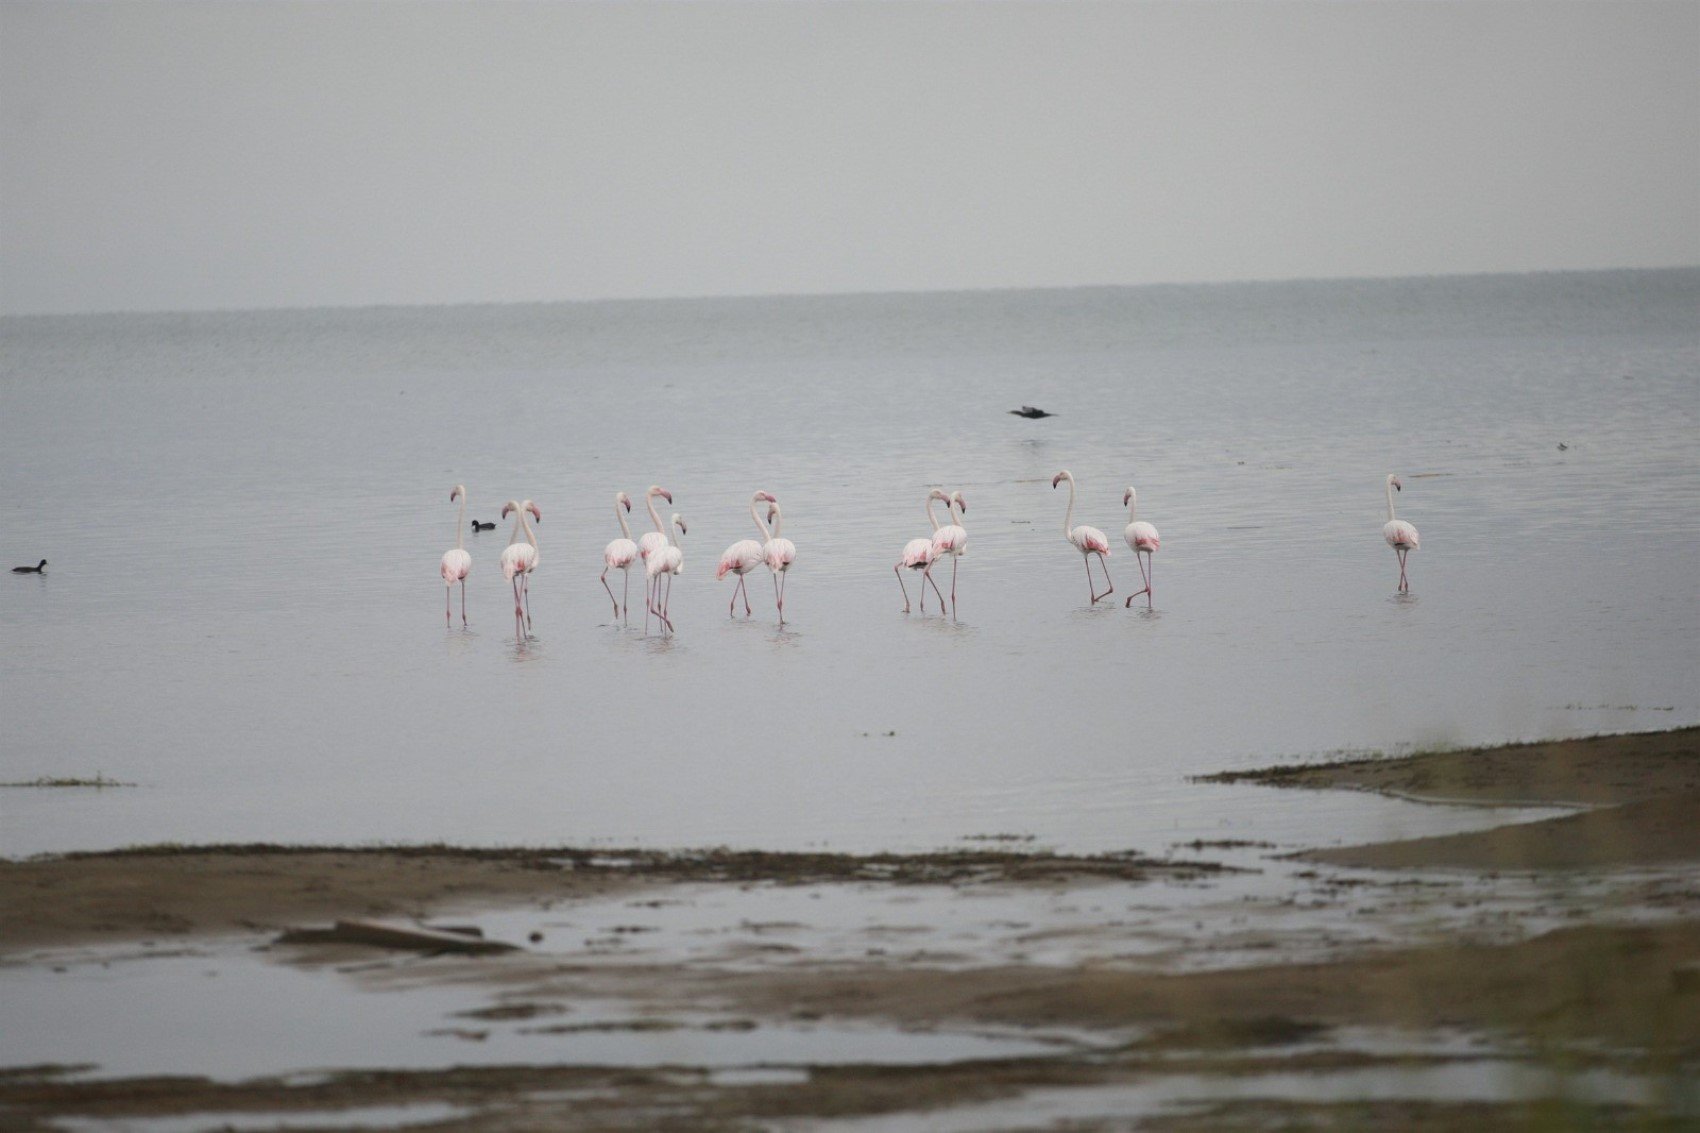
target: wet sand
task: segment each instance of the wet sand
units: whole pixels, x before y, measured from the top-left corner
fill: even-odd
[[[1567,817],[1464,834],[1307,852],[1304,858],[1329,864],[1388,869],[1431,867],[1474,869],[1584,869],[1700,860],[1700,729],[1688,729],[1419,754],[1400,758],[1375,758],[1217,774],[1204,781],[1249,782],[1288,788],[1369,790],[1417,801],[1505,805],[1540,803],[1585,805],[1592,808]]]
[[[1294,952],[1272,936],[1265,960],[1200,970],[1115,955],[1130,922],[1104,895],[1211,885],[1230,876],[1221,863],[994,852],[878,856],[553,850],[173,848],[0,863],[0,959],[25,967],[57,962],[68,950],[235,941],[278,962],[390,989],[473,986],[491,996],[488,1013],[459,1021],[466,1044],[514,1020],[545,1027],[594,1001],[626,1004],[621,1026],[688,1029],[842,1025],[890,1028],[894,1034],[987,1031],[1059,1037],[1056,1053],[902,1066],[837,1063],[738,1078],[697,1066],[500,1065],[216,1081],[196,1077],[89,1079],[60,1067],[0,1070],[0,1131],[54,1129],[54,1118],[238,1114],[288,1116],[339,1112],[357,1129],[368,1106],[423,1106],[412,1123],[438,1130],[815,1128],[885,1116],[898,1128],[1055,1128],[1033,1098],[1081,1098],[1066,1114],[1069,1130],[1127,1129],[1141,1093],[1185,1075],[1229,1085],[1260,1074],[1333,1076],[1373,1068],[1466,1067],[1485,1055],[1383,1049],[1345,1035],[1488,1036],[1497,1049],[1561,1074],[1620,1073],[1662,1083],[1692,1079],[1700,1058],[1700,880],[1680,866],[1700,859],[1700,729],[1237,773],[1223,777],[1314,789],[1366,789],[1494,804],[1536,800],[1600,808],[1478,834],[1306,852],[1282,901],[1326,919],[1320,894],[1398,902],[1436,888],[1437,905],[1456,902],[1433,868],[1486,878],[1506,868],[1612,877],[1617,866],[1679,866],[1657,901],[1604,911],[1589,894],[1567,904],[1562,880],[1491,940],[1445,931],[1375,947],[1344,943]],[[1028,892],[1078,903],[1100,960],[975,963],[889,948],[823,960],[794,949],[739,954],[735,962],[656,962],[634,953],[408,959],[354,946],[311,948],[271,944],[283,929],[353,917],[477,919],[477,912],[524,905],[562,910],[611,899],[639,909],[689,890],[739,897],[777,886],[918,895],[912,918],[942,917],[946,903]],[[1167,1129],[1304,1128],[1672,1128],[1694,1116],[1679,1100],[1633,1105],[1604,1100],[1487,1103],[1475,1098],[1327,1101],[1323,1091],[1278,1101],[1235,1098],[1227,1088],[1200,1104],[1152,1113],[1146,1127]]]

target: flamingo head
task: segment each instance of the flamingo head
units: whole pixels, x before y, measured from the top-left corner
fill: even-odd
[[[1396,475],[1390,475],[1388,479],[1392,488],[1397,491],[1402,491],[1402,483]]]
[[[956,491],[951,494],[951,501],[964,515],[968,509],[965,500],[960,491]]]
[[[1134,487],[1129,487],[1125,490],[1122,505],[1126,506],[1137,497]]]
[[[464,496],[465,492],[463,485],[456,485],[452,490],[449,498],[450,502],[454,502],[455,500]]]
[[[541,523],[541,516],[539,508],[532,501],[528,500],[522,504],[522,510],[529,512],[537,522]]]
[[[670,505],[673,501],[671,493],[658,485],[651,485],[647,490],[646,495],[653,497],[660,497],[666,499]]]
[[[1060,482],[1065,479],[1072,479],[1071,475],[1066,470],[1056,474],[1051,481],[1053,489],[1057,487]]]
[[[500,518],[505,519],[511,514],[519,509],[520,505],[517,501],[510,500],[504,504],[500,514]]]
[[[761,501],[773,504],[777,503],[776,497],[770,493],[765,491],[758,491],[755,495],[755,499]]]
[[[767,513],[767,518],[770,523],[781,514],[779,506],[776,501],[770,501]]]
[[[617,493],[616,501],[617,505],[622,506],[629,513],[632,508],[632,503],[629,497],[625,492],[622,491]]]
[[[677,526],[681,534],[688,534],[688,529],[685,521],[681,515],[674,513],[671,518],[673,523]]]

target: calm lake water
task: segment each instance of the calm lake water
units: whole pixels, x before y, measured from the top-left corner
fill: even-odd
[[[1700,722],[1700,380],[1700,271],[954,294],[0,320],[4,566],[50,560],[45,576],[6,576],[0,599],[1,780],[105,774],[133,788],[0,791],[0,854],[173,841],[557,843],[927,849],[996,834],[1074,850],[1161,849],[1202,836],[1312,843],[1417,835],[1496,821],[1475,811],[1359,797],[1192,784],[1188,775],[1330,753],[1661,728]],[[615,493],[664,484],[690,525],[671,639],[616,625],[598,576]],[[471,537],[470,630],[444,629],[438,558],[455,542],[449,488],[462,481],[481,520],[514,496],[541,506],[532,640],[518,645],[498,560],[508,527]],[[959,576],[960,621],[903,613],[892,567],[933,485],[965,493],[971,542]],[[756,617],[730,619],[712,568],[722,548],[753,533],[746,502],[757,487],[777,494],[798,552],[780,630],[766,573],[750,577]],[[1063,467],[1081,484],[1076,518],[1111,534],[1116,601],[1089,608],[1080,556],[1063,541]],[[1127,484],[1163,535],[1154,612],[1121,607],[1138,573],[1120,537]],[[1387,472],[1404,477],[1399,513],[1422,530],[1406,597],[1381,533]],[[1058,414],[1037,422],[1007,415],[1026,402]]]

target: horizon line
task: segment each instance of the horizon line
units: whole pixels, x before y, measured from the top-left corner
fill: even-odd
[[[453,310],[485,308],[662,303],[685,303],[839,299],[915,296],[992,295],[1026,292],[1108,291],[1175,288],[1257,287],[1299,284],[1390,283],[1399,281],[1690,272],[1700,270],[1700,262],[1670,265],[1414,273],[1409,274],[1270,277],[1236,279],[914,289],[776,292],[733,292],[716,294],[442,301],[187,308],[125,308],[0,312],[0,320],[93,318],[139,316],[276,314],[319,312],[369,313],[419,309]]]

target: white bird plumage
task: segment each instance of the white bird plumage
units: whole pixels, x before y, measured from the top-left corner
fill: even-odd
[[[504,505],[501,515],[504,520],[512,512],[515,516],[515,527],[508,546],[501,552],[500,563],[504,576],[514,588],[516,608],[516,637],[523,639],[531,623],[529,612],[529,575],[541,561],[535,535],[525,518],[528,513],[541,523],[540,509],[530,500],[519,502],[509,500]],[[519,542],[523,534],[525,542]]]
[[[1406,559],[1409,552],[1420,548],[1420,539],[1417,529],[1411,523],[1396,518],[1394,506],[1394,491],[1402,491],[1402,484],[1395,474],[1387,474],[1386,481],[1387,522],[1383,526],[1384,540],[1394,549],[1399,562],[1400,574],[1398,588],[1399,592],[1408,592],[1409,588],[1406,573]]]
[[[677,536],[689,533],[686,524],[681,514],[672,513],[669,526],[677,529],[677,535],[673,535],[668,545],[652,552],[645,561],[646,578],[655,600],[653,612],[659,618],[667,632],[671,632],[673,628],[669,615],[671,579],[683,571],[683,552]],[[663,580],[665,580],[665,597],[663,597]]]
[[[960,491],[953,491],[947,502],[951,522],[935,531],[932,541],[935,560],[948,555],[952,561],[952,587],[950,600],[952,618],[955,618],[957,561],[966,551],[968,536],[962,521],[966,511],[965,499]]]
[[[464,485],[457,485],[451,490],[450,503],[459,498],[460,504],[456,526],[456,547],[443,554],[440,566],[441,575],[445,583],[445,617],[446,625],[452,622],[450,610],[450,592],[457,581],[461,586],[463,626],[467,624],[465,601],[465,581],[469,574],[472,563],[471,556],[464,548],[464,522],[466,507],[466,495]]]
[[[632,506],[629,496],[621,490],[616,496],[616,515],[623,537],[608,542],[603,553],[605,567],[600,578],[609,594],[614,607],[614,616],[619,619],[624,612],[629,613],[629,592],[630,568],[640,555],[637,543],[633,541],[625,516]],[[615,598],[606,580],[606,574],[613,569],[620,569],[625,576],[625,604]]]
[[[1093,604],[1113,593],[1113,582],[1108,574],[1106,560],[1110,553],[1109,541],[1102,531],[1089,525],[1071,526],[1073,510],[1076,498],[1076,484],[1071,472],[1064,470],[1054,476],[1052,482],[1053,489],[1065,479],[1069,484],[1070,490],[1069,502],[1064,521],[1064,537],[1083,555],[1089,582],[1089,593]],[[1100,566],[1104,572],[1108,589],[1101,594],[1096,593],[1090,570],[1091,557],[1095,553],[1099,558]]]
[[[944,596],[930,576],[930,568],[936,557],[934,539],[930,536],[912,539],[905,544],[898,563],[893,568],[902,588],[905,600],[904,614],[910,613],[911,607],[901,573],[905,570],[921,570],[923,575],[921,608],[924,614],[926,585],[931,584],[939,597],[942,612],[944,604]],[[934,501],[944,501],[949,507],[950,497],[941,489],[935,488],[930,491],[925,503],[925,511],[933,532],[937,533],[941,528],[940,522],[933,512]]]
[[[740,579],[734,589],[729,607],[729,617],[734,614],[736,601],[740,592],[744,595],[747,617],[750,613],[745,575],[764,564],[763,542],[745,538],[734,543],[723,552],[717,563],[716,580],[723,579],[729,572]],[[772,494],[759,490],[751,496],[750,514],[764,540],[771,536],[757,510],[759,504],[777,502]]]
[[[1148,522],[1137,519],[1137,493],[1134,487],[1130,486],[1125,490],[1123,503],[1128,509],[1129,522],[1124,531],[1124,540],[1133,551],[1136,563],[1140,567],[1144,584],[1143,590],[1128,596],[1123,608],[1130,607],[1133,599],[1143,592],[1147,597],[1148,610],[1152,606],[1153,592],[1154,563],[1151,558],[1160,548],[1160,537],[1156,528]]]
[[[796,547],[792,541],[782,537],[783,516],[777,500],[769,502],[768,519],[772,525],[772,531],[762,548],[763,560],[769,568],[774,579],[778,617],[781,625],[785,624],[784,609],[784,581],[796,555]]]

